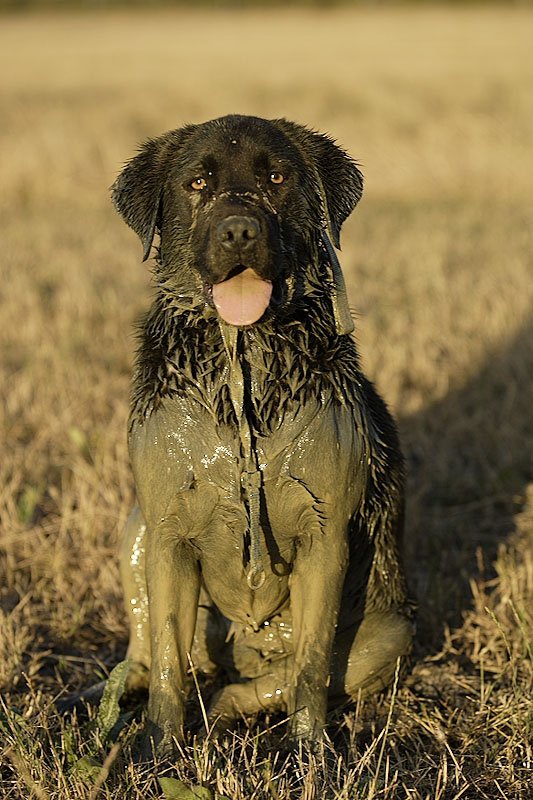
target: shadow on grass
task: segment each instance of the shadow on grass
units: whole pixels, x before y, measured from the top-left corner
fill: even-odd
[[[499,547],[514,531],[514,518],[523,505],[527,484],[533,480],[533,379],[533,319],[504,346],[489,353],[482,368],[466,383],[417,414],[399,421],[408,470],[408,516],[405,547],[408,578],[419,605],[417,647],[421,656],[440,648],[445,624],[451,627],[461,625],[463,613],[471,606],[470,580],[490,578]]]

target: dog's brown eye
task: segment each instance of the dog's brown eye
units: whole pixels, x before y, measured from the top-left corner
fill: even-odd
[[[202,177],[197,177],[192,181],[190,185],[192,189],[199,191],[203,189],[207,186],[207,184],[206,180]]]
[[[271,183],[278,185],[284,182],[285,178],[283,174],[279,172],[273,171],[275,172],[271,172],[269,178]]]

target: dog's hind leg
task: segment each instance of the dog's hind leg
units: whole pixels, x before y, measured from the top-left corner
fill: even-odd
[[[210,732],[217,735],[230,728],[237,719],[250,716],[260,712],[282,710],[286,708],[287,698],[287,690],[286,669],[282,668],[278,671],[241,683],[230,684],[224,687],[214,696],[208,711],[208,720],[210,724]]]
[[[411,621],[393,610],[371,613],[364,617],[354,636],[353,630],[344,631],[336,637],[332,657],[332,668],[329,701],[330,706],[338,705],[344,699],[348,697],[356,700],[384,689],[393,681],[398,658],[407,656],[410,652],[413,634]]]

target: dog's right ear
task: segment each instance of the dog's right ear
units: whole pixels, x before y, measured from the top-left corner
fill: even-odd
[[[143,261],[146,261],[149,256],[158,220],[162,196],[163,182],[163,176],[161,166],[161,151],[163,147],[162,137],[145,142],[140,149],[139,153],[129,161],[111,187],[111,195],[114,206],[126,222],[139,236],[143,245]]]
[[[160,225],[162,199],[164,183],[168,175],[168,158],[176,154],[182,145],[185,137],[195,126],[189,126],[167,133],[157,138],[149,140],[141,146],[139,153],[128,162],[111,187],[111,195],[114,206],[126,222],[140,237],[143,247],[143,262],[148,259],[156,230]]]

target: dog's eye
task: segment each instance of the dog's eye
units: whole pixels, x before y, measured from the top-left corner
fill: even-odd
[[[197,177],[192,181],[190,185],[192,189],[199,191],[203,189],[207,186],[207,181],[202,177]]]
[[[271,183],[278,185],[284,182],[285,178],[283,174],[279,172],[275,171],[270,173],[269,179]]]

